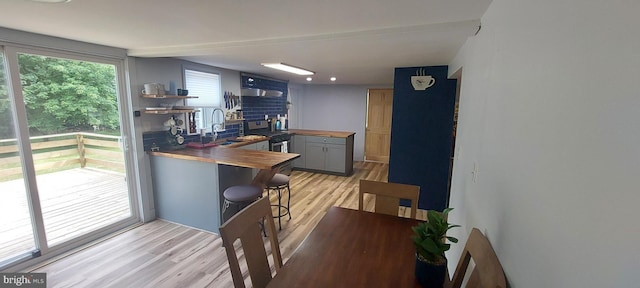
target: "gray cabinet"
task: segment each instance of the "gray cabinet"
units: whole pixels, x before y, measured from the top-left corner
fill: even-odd
[[[331,144],[325,144],[325,169],[326,171],[342,173],[346,173],[346,164],[347,162],[345,158],[346,156],[346,149],[345,145]]]
[[[252,150],[257,150],[257,143],[253,143],[251,144],[245,145],[238,147],[239,149]]]
[[[253,180],[251,168],[239,167],[192,160],[187,160],[161,156],[150,156],[151,173],[154,190],[154,204],[156,216],[169,221],[219,234],[218,228],[221,224],[223,200],[223,191],[229,187],[237,185],[245,185]]]
[[[289,152],[300,154],[301,156],[293,160],[292,167],[295,168],[306,168],[306,136],[304,135],[293,135],[292,140],[292,144],[291,146],[293,151]]]
[[[259,150],[268,151],[269,149],[269,142],[267,141],[261,141],[261,142],[244,145],[237,148],[251,150]]]
[[[349,175],[352,173],[353,165],[353,136],[345,138],[333,137],[306,136],[305,143],[305,149],[304,154],[305,158],[304,167],[298,167],[307,169]]]
[[[260,141],[262,142],[254,143],[238,147],[240,149],[252,150],[256,150],[269,151],[269,142],[267,141]],[[253,179],[258,174],[259,170],[260,169],[253,169],[252,173]]]
[[[309,142],[311,143],[306,143],[306,164],[304,168],[310,169],[321,170],[325,170],[325,144],[319,143]]]
[[[261,142],[255,143],[256,145],[256,149],[254,150],[269,151],[269,142],[267,141],[262,141]]]

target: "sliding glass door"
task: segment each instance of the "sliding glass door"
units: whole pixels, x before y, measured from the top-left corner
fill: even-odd
[[[0,241],[0,263],[7,262],[36,250],[36,245],[30,211],[30,204],[21,159],[19,155],[19,147],[14,127],[12,103],[8,91],[6,67],[4,59],[4,53],[0,50],[0,105],[0,142]]]
[[[8,62],[6,74],[10,80],[5,98],[14,105],[7,105],[10,119],[0,119],[6,123],[15,123],[17,133],[0,130],[0,168],[3,172],[0,181],[0,205],[11,205],[11,209],[0,209],[0,222],[10,218],[12,224],[2,223],[1,230],[0,247],[0,267],[11,264],[12,260],[31,258],[80,245],[116,229],[137,222],[133,197],[129,165],[121,115],[122,63],[115,60],[54,52],[11,47],[5,49],[4,59]]]

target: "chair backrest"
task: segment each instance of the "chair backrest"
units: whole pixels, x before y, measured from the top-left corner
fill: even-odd
[[[464,249],[454,274],[451,285],[452,288],[457,288],[461,287],[471,259],[474,260],[475,266],[472,270],[468,281],[466,287],[470,288],[479,287],[506,288],[506,280],[503,269],[489,241],[477,228],[473,228]]]
[[[253,287],[265,287],[271,281],[272,277],[261,231],[260,222],[266,217],[266,223],[265,228],[267,231],[271,245],[273,260],[277,273],[282,266],[282,257],[280,251],[279,243],[270,205],[269,198],[265,197],[251,204],[228,220],[219,228],[228,259],[233,281],[235,287],[245,287],[244,280],[233,243],[238,239],[240,239],[244,253]]]
[[[378,213],[398,216],[400,199],[407,199],[411,200],[411,218],[415,219],[420,188],[419,186],[405,184],[381,182],[366,180],[360,180],[359,189],[359,210],[363,211],[364,202],[363,201],[363,193],[376,194],[375,203],[375,212]]]

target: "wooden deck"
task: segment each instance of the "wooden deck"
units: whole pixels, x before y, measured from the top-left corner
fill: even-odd
[[[76,168],[37,176],[37,181],[45,228],[49,247],[131,216],[126,180],[123,174],[88,168]],[[0,260],[8,258],[33,249],[34,245],[32,228],[23,180],[19,179],[4,182],[0,182],[0,194],[2,195],[0,203]]]

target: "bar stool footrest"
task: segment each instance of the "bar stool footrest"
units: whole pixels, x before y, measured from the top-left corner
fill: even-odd
[[[271,207],[279,207],[279,209],[284,209],[285,211],[286,212],[282,214],[278,213],[278,215],[274,215],[273,218],[281,218],[281,217],[289,215],[289,208],[285,207],[287,206],[279,205],[273,205],[272,203]],[[281,211],[283,210],[278,210]]]

